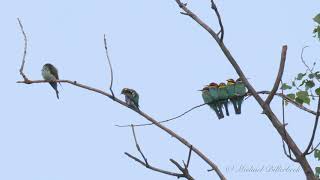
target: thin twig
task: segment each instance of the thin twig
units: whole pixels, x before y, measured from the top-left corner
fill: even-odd
[[[289,146],[287,146],[287,148],[286,147],[286,143],[284,142],[287,142],[283,139],[282,138],[283,149],[286,156],[291,160],[295,162],[297,162],[297,160],[292,157],[291,150]],[[287,137],[286,128],[285,130],[287,123],[286,125],[285,118],[285,100],[286,99],[282,98],[282,104],[281,102],[282,108],[282,122],[284,130],[285,136],[286,139]],[[283,94],[283,89],[281,89],[281,93]],[[281,83],[282,86],[282,80],[280,81]],[[287,150],[288,147],[288,153],[287,151],[286,148]]]
[[[303,55],[304,57],[304,53],[305,49],[309,47],[310,46],[307,46],[303,47],[301,51],[300,58],[302,62],[306,68],[307,69],[306,74],[308,70],[310,73],[313,73],[313,70],[315,66],[315,63],[312,67],[311,69],[310,67],[306,62],[306,60],[305,62]],[[317,77],[316,79],[319,83],[320,81]]]
[[[306,154],[307,155],[311,154],[319,147],[320,143],[320,141],[316,146],[311,148],[311,151]]]
[[[186,167],[184,168],[188,168],[190,163],[192,151],[192,146],[193,148],[192,144],[189,149],[188,159],[187,160]]]
[[[179,168],[181,170],[182,174],[172,172],[168,171],[158,168],[156,168],[152,166],[150,166],[147,160],[147,159],[143,153],[138,142],[135,131],[134,126],[132,126],[132,131],[136,147],[139,152],[144,160],[144,162],[143,162],[139,159],[126,152],[125,153],[127,156],[135,160],[147,168],[151,169],[155,171],[163,173],[168,175],[175,176],[178,178],[183,177],[189,180],[193,180],[193,179],[188,172],[188,169],[186,168],[183,170],[182,170]]]
[[[130,154],[126,152],[125,151],[125,155],[126,155],[130,158],[136,161],[147,168],[152,170],[158,172],[168,175],[178,177],[183,177],[183,174],[172,172],[168,171],[158,168],[155,167],[148,164],[148,165],[144,162]]]
[[[309,151],[312,146],[316,132],[318,124],[320,112],[319,113],[320,107],[320,98],[319,96],[318,101],[317,112],[314,125],[311,138],[310,139],[309,143],[303,154],[304,156],[308,155]]]
[[[190,180],[194,180],[194,179],[189,173],[188,169],[187,168],[183,168],[178,162],[173,159],[170,159],[170,160],[182,173],[186,179]]]
[[[308,65],[304,59],[303,54],[304,56],[304,50],[310,46],[304,46],[302,49],[300,54],[300,58],[303,64],[304,64],[308,71],[310,71],[312,74],[312,71],[310,67]]]
[[[219,22],[220,30],[218,34],[218,35],[221,34],[220,38],[220,42],[223,42],[224,34],[224,29],[221,17],[217,7],[214,1],[215,0],[211,0],[211,8],[214,10]]]
[[[277,77],[276,79],[273,87],[270,94],[268,96],[265,102],[266,105],[269,105],[273,98],[279,87],[280,82],[282,78],[285,66],[286,57],[287,51],[287,45],[284,45],[282,48],[280,64]]]
[[[138,143],[135,132],[134,127],[132,124],[131,128],[132,126],[132,131],[135,143],[137,149],[143,158],[145,162],[145,163],[148,167],[148,162],[146,157],[144,155]]]
[[[29,82],[29,80],[25,74],[24,73],[24,69],[25,61],[27,53],[27,46],[28,42],[27,37],[22,24],[21,20],[18,18],[17,18],[20,28],[24,38],[24,48],[22,61],[21,66],[19,71],[21,76],[22,76],[25,82]]]
[[[173,120],[177,119],[185,115],[193,110],[205,105],[207,103],[203,103],[205,104],[202,104],[195,106],[181,114],[172,118],[165,120],[157,122],[159,123],[164,123],[169,122]],[[133,127],[145,126],[154,125],[154,123],[145,123],[143,124],[137,124],[131,125],[133,124],[127,125],[114,125],[117,127],[128,127],[135,126]]]
[[[112,89],[113,83],[113,71],[111,61],[109,55],[107,45],[106,36],[104,33],[104,44],[106,55],[108,62],[110,70],[111,78],[111,80],[109,88],[113,98],[115,97],[114,93]]]

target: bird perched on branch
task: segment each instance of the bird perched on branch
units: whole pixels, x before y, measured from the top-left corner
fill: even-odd
[[[218,118],[218,119],[222,119],[224,117],[223,114],[221,114],[218,108],[218,104],[217,102],[218,98],[217,97],[217,93],[213,93],[214,97],[210,92],[210,84],[209,86],[205,86],[202,90],[199,91],[202,91],[202,97],[205,103],[208,104],[211,109],[214,110]],[[212,85],[211,87],[211,91],[213,92],[215,87],[213,86],[215,85],[211,84]],[[217,89],[217,86],[216,87]]]
[[[238,114],[241,114],[241,106],[243,102],[245,94],[246,94],[246,88],[244,84],[240,78],[239,77],[236,81],[235,86],[235,92],[237,96],[236,100],[238,109]]]
[[[240,113],[237,106],[237,97],[235,91],[235,86],[236,82],[232,79],[228,79],[227,82],[227,87],[228,97],[233,105],[235,113],[237,114],[241,114]]]
[[[49,81],[54,81],[59,80],[58,72],[57,68],[52,65],[53,64],[48,63],[44,65],[43,64],[42,72],[42,76],[44,80]],[[59,99],[59,92],[57,88],[57,82],[49,82],[49,83],[55,91],[56,93],[57,99]]]
[[[219,100],[218,102],[222,105],[224,105],[227,117],[228,115],[229,117],[228,104],[228,94],[227,90],[226,85],[225,83],[220,83],[218,86],[218,96]]]
[[[121,94],[125,95],[125,100],[127,104],[131,107],[138,109],[139,109],[139,95],[135,90],[127,88],[123,88],[121,92]]]

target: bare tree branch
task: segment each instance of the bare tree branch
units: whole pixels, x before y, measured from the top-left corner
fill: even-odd
[[[143,158],[144,160],[146,165],[148,166],[148,162],[141,149],[137,141],[137,140],[135,132],[133,124],[131,127],[132,127],[132,131],[135,143],[137,149]]]
[[[144,162],[130,154],[126,152],[125,151],[125,155],[126,155],[130,158],[136,161],[147,168],[152,170],[158,172],[168,175],[178,177],[183,177],[183,174],[177,173],[172,172],[168,171],[158,168],[155,167],[148,164],[148,165]]]
[[[111,78],[109,89],[112,95],[112,97],[115,97],[112,89],[113,83],[113,71],[110,58],[109,55],[107,45],[106,36],[104,33],[104,44],[106,55],[108,62],[110,70]]]
[[[282,143],[284,152],[287,157],[291,160],[295,162],[297,162],[297,160],[296,159],[292,157],[292,155],[290,147],[288,147],[285,142],[283,138],[282,141]],[[282,108],[282,120],[283,128],[285,129],[287,124],[285,121],[285,100],[286,99],[282,98],[282,104],[281,102]],[[287,139],[287,135],[285,130],[285,139],[286,137]],[[282,95],[284,93],[282,88],[281,91]],[[282,80],[280,81],[281,83],[282,85]],[[288,149],[288,153],[286,149],[289,148]],[[287,146],[287,148],[285,147]]]
[[[217,7],[214,1],[215,0],[211,0],[211,8],[214,10],[219,22],[220,30],[218,34],[221,34],[220,39],[221,42],[223,42],[224,34],[224,29],[221,17]]]
[[[282,48],[280,64],[277,77],[275,81],[274,85],[271,91],[271,92],[265,101],[266,104],[270,104],[270,103],[272,100],[279,87],[279,85],[283,75],[285,65],[287,50],[287,45],[284,45]]]
[[[190,163],[192,151],[192,146],[193,148],[192,144],[189,149],[189,152],[187,162],[185,166],[185,168],[188,168]]]
[[[194,179],[189,173],[188,169],[187,168],[183,168],[179,163],[172,159],[169,160],[172,162],[177,168],[178,166],[178,168],[182,173],[186,179],[190,180],[194,180]]]
[[[311,137],[308,145],[303,154],[304,156],[308,155],[310,149],[313,143],[317,128],[319,119],[320,101],[320,96],[318,99],[317,113],[313,129]]]
[[[132,131],[136,147],[138,151],[141,155],[144,160],[144,162],[137,158],[126,152],[125,153],[127,156],[133,159],[141,164],[147,168],[161,173],[173,176],[177,176],[175,177],[179,178],[183,177],[189,180],[193,180],[193,179],[190,175],[188,171],[187,167],[183,169],[182,167],[182,171],[179,167],[180,171],[181,170],[182,174],[172,172],[168,171],[158,168],[152,166],[148,163],[147,159],[143,153],[137,140],[136,134],[135,131],[134,126],[132,126]],[[171,158],[170,161],[172,160]]]
[[[27,46],[28,42],[26,34],[23,27],[22,23],[19,18],[17,18],[20,28],[24,38],[24,48],[22,61],[21,66],[19,71],[21,76],[22,76],[25,82],[28,82],[29,81],[27,77],[24,73],[24,69],[25,61],[27,53]]]
[[[303,64],[304,64],[308,71],[312,73],[313,70],[310,68],[304,59],[303,54],[304,56],[304,50],[310,46],[306,46],[304,47],[303,47],[301,51],[300,58]]]

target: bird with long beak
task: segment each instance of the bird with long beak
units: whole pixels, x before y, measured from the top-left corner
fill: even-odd
[[[218,102],[222,105],[224,105],[227,117],[228,115],[229,117],[228,104],[228,94],[227,90],[226,85],[225,83],[220,83],[218,86],[218,100],[219,98]]]
[[[227,84],[226,88],[228,93],[228,97],[233,105],[235,113],[236,114],[240,114],[240,113],[237,106],[237,99],[236,101],[237,97],[235,91],[235,83],[236,83],[233,79],[229,79],[227,80]]]
[[[240,78],[239,77],[236,81],[235,86],[235,92],[237,96],[236,99],[236,101],[238,109],[238,114],[241,114],[241,106],[243,102],[245,94],[246,94],[246,88],[244,84]]]
[[[56,67],[49,63],[48,63],[44,65],[43,64],[42,72],[42,76],[44,80],[49,81],[54,81],[59,80],[59,78],[58,71]],[[59,99],[59,92],[57,88],[57,82],[49,82],[49,83],[55,91],[56,93],[57,99]]]
[[[138,109],[139,109],[139,95],[134,89],[124,88],[123,88],[121,92],[121,94],[122,94],[125,96],[125,100],[128,105],[133,108]]]
[[[202,91],[202,97],[205,103],[213,110],[214,110],[218,118],[218,119],[222,119],[224,117],[223,114],[221,114],[218,108],[217,98],[216,98],[211,95],[209,86],[205,86],[202,90],[199,91]]]

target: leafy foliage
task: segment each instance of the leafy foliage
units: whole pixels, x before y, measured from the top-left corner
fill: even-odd
[[[313,100],[315,96],[319,96],[320,94],[320,73],[319,71],[315,72],[311,72],[307,70],[305,73],[298,73],[297,75],[291,83],[291,86],[287,83],[283,83],[281,87],[281,89],[287,91],[291,90],[291,92],[287,94],[288,97],[298,103],[302,105],[302,104],[306,104],[310,105],[311,99]]]
[[[320,13],[313,18],[313,19],[317,24],[313,31],[315,37],[318,37],[320,41]]]

